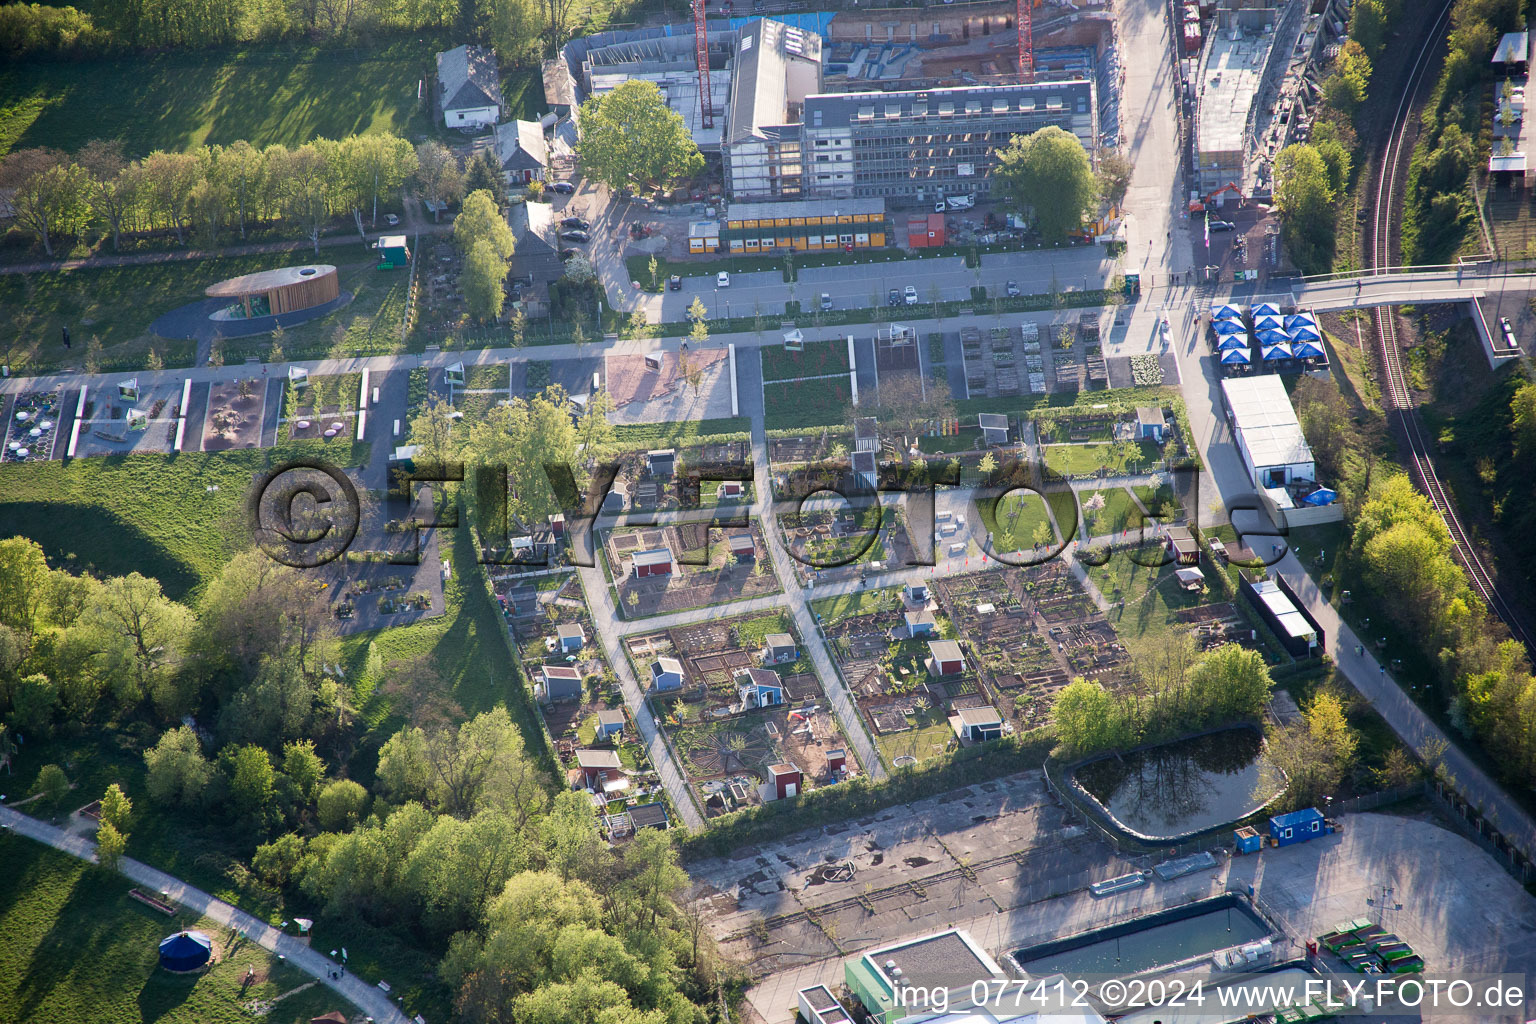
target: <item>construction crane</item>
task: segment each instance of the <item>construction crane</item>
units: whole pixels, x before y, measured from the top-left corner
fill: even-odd
[[[1034,83],[1033,43],[1032,36],[1032,10],[1036,0],[1016,0],[1017,8],[1016,22],[1018,33],[1018,52],[1021,83]]]
[[[713,114],[711,104],[709,66],[706,21],[706,0],[694,0],[694,18],[696,53],[696,62],[698,67],[702,124],[705,129],[712,128]]]

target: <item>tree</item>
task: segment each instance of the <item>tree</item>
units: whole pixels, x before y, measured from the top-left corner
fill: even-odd
[[[434,221],[438,220],[439,204],[444,205],[458,201],[464,195],[464,174],[456,155],[444,145],[434,140],[418,145],[416,152],[417,163],[414,180],[423,198],[438,207],[434,209]]]
[[[32,792],[42,794],[44,800],[51,804],[56,805],[65,798],[72,786],[62,768],[55,764],[47,764],[40,769]]]
[[[237,810],[244,814],[258,819],[263,816],[273,798],[275,786],[275,774],[268,752],[254,744],[245,744],[225,748],[221,753],[220,761],[228,780],[231,799]]]
[[[471,253],[476,241],[488,241],[492,246],[494,252],[504,260],[509,259],[514,254],[515,243],[512,233],[492,194],[482,189],[471,192],[465,199],[461,210],[454,223],[454,239],[462,252]]]
[[[83,228],[89,209],[90,178],[86,171],[61,152],[49,148],[14,151],[0,163],[0,185],[13,189],[11,204],[15,221],[38,236],[48,256],[54,256],[53,240],[57,235],[73,233]]]
[[[612,441],[615,431],[607,416],[614,410],[612,398],[605,388],[591,395],[576,425],[576,436],[585,457],[598,458]]]
[[[87,143],[78,154],[79,162],[89,176],[87,186],[87,200],[92,214],[107,224],[112,236],[114,252],[118,250],[121,232],[126,220],[137,201],[137,185],[140,179],[136,174],[130,173],[119,140],[98,140]]]
[[[252,682],[237,691],[225,704],[219,716],[219,734],[228,741],[252,743],[275,748],[280,743],[309,735],[317,724],[318,694],[314,682],[303,671],[296,658],[286,653],[263,659]]]
[[[1357,40],[1347,38],[1336,61],[1334,73],[1323,82],[1322,90],[1325,101],[1335,109],[1351,118],[1365,101],[1372,70],[1370,58]]]
[[[1521,459],[1529,459],[1536,454],[1536,384],[1523,382],[1516,389],[1511,398],[1511,430],[1513,435],[1512,446],[1515,457]]]
[[[606,94],[589,98],[581,107],[582,136],[577,148],[585,174],[616,189],[635,183],[653,187],[664,187],[702,171],[703,159],[682,117],[668,107],[658,87],[651,82],[634,78]]]
[[[567,790],[557,795],[544,822],[545,841],[549,866],[558,873],[562,882],[569,882],[572,876],[598,859],[601,848],[601,841],[596,830],[590,802],[586,795],[578,791]]]
[[[505,299],[505,279],[508,272],[508,261],[498,253],[495,243],[486,238],[480,238],[473,243],[466,260],[461,282],[469,314],[482,322],[496,321],[501,314]]]
[[[1080,229],[1084,214],[1091,212],[1098,198],[1097,186],[1087,154],[1075,136],[1058,127],[1050,126],[1027,136],[1014,136],[998,156],[997,178],[1006,201],[1018,212],[1030,215],[1043,240],[1050,242],[1061,241]]]
[[[1274,200],[1284,226],[1287,250],[1296,266],[1305,273],[1323,272],[1331,265],[1334,245],[1334,194],[1329,182],[1329,169],[1314,146],[1306,144],[1294,144],[1281,151],[1276,160]]]
[[[1101,155],[1097,183],[1100,196],[1112,205],[1119,206],[1123,201],[1128,188],[1132,171],[1129,160],[1118,150],[1110,150]]]
[[[1387,38],[1389,16],[1386,3],[1381,0],[1358,0],[1351,10],[1348,32],[1348,38],[1358,43],[1368,58],[1374,61],[1379,57]]]
[[[312,143],[284,153],[274,163],[273,175],[278,185],[277,196],[283,216],[301,226],[319,254],[319,238],[331,214],[332,190],[331,167],[325,154],[325,148]]]
[[[42,548],[36,542],[24,537],[14,536],[0,541],[0,624],[15,630],[24,637],[32,634],[44,598],[49,572]]]
[[[412,442],[417,448],[417,462],[426,465],[440,465],[454,460],[457,455],[457,445],[454,438],[454,407],[443,398],[432,398],[421,411],[409,421],[409,435]]]
[[[519,828],[528,816],[542,809],[545,797],[538,768],[524,750],[521,734],[503,707],[479,715],[455,729],[441,729],[428,734],[419,728],[405,729],[403,741],[398,733],[381,751],[379,773],[389,792],[408,794],[420,786],[430,802],[445,813],[468,817],[488,808],[510,812]]]
[[[501,61],[513,65],[521,65],[536,56],[540,49],[540,38],[542,26],[542,4],[537,0],[481,0],[481,11],[486,23],[486,34]],[[564,35],[552,36],[557,46],[565,39]],[[569,7],[569,0],[560,0],[563,7]]]
[[[283,749],[282,773],[294,782],[305,800],[314,800],[319,782],[323,779],[326,766],[324,760],[316,753],[313,741],[307,740],[295,740],[286,744]]]
[[[136,165],[142,177],[141,188],[151,210],[151,223],[157,221],[174,229],[178,243],[183,242],[189,202],[201,175],[201,165],[196,155],[189,153],[171,153],[156,150]]]
[[[575,465],[577,431],[572,421],[570,401],[561,388],[553,386],[530,399],[519,398],[491,410],[487,416],[472,426],[466,448],[466,460],[480,465],[507,467],[511,486],[511,511],[524,522],[539,522],[564,508],[545,473],[545,465]]]
[[[114,783],[108,786],[101,800],[100,813],[101,822],[119,829],[125,829],[132,811],[132,803],[119,784]]]
[[[115,689],[120,703],[129,708],[148,696],[167,714],[181,714],[182,700],[174,688],[174,679],[193,628],[193,615],[187,607],[164,596],[158,581],[135,573],[107,579],[81,617],[78,628],[95,637],[96,662],[106,681]]]
[[[98,826],[96,837],[98,866],[110,870],[116,870],[126,849],[127,836],[111,823],[104,819]]]
[[[9,724],[20,734],[36,733],[46,735],[51,731],[51,724],[59,704],[59,687],[44,673],[32,673],[19,679],[14,686],[11,699],[11,712],[8,718]]]
[[[225,193],[233,203],[241,239],[245,239],[247,218],[254,212],[257,198],[260,194],[262,180],[266,173],[266,155],[243,139],[221,149],[214,146],[214,174],[222,183]]]
[[[477,191],[484,191],[490,196],[498,210],[507,205],[508,199],[504,176],[493,149],[489,148],[481,150],[467,161],[465,165],[463,187],[466,193],[472,194]]]
[[[254,678],[262,661],[277,654],[297,664],[299,671],[309,677],[319,676],[322,666],[333,659],[336,635],[335,621],[319,583],[297,570],[279,564],[254,548],[234,556],[205,591],[192,644],[203,666],[233,669],[239,682]]]
[[[159,804],[191,806],[197,804],[212,776],[212,768],[201,752],[201,744],[192,729],[182,726],[164,733],[154,747],[145,753],[147,772],[146,785],[152,799]]]
[[[371,133],[361,136],[353,136],[353,140],[361,140],[353,156],[357,175],[363,183],[372,204],[371,225],[377,227],[379,194],[398,190],[415,172],[417,157],[409,142],[391,133]]]
[[[348,831],[366,817],[370,800],[367,790],[357,782],[349,779],[341,779],[329,783],[321,790],[317,802],[317,816],[321,830],[329,832]]]

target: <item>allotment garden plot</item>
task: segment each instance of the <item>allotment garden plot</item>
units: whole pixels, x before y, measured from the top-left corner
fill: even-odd
[[[693,624],[627,637],[625,650],[643,684],[649,686],[651,706],[710,816],[778,799],[848,777],[857,771],[824,693],[787,614],[769,614]]]
[[[622,613],[630,619],[714,605],[780,592],[758,520],[752,519],[746,527],[719,528],[703,521],[652,527],[614,529],[603,534],[602,549],[610,577],[614,582]]]

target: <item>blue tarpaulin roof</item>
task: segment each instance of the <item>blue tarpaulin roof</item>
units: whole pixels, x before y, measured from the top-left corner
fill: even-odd
[[[1229,365],[1248,364],[1252,361],[1250,355],[1246,348],[1235,348],[1222,353],[1219,361],[1224,365]]]
[[[210,959],[212,942],[207,935],[198,931],[183,931],[165,938],[159,945],[159,953],[161,965],[171,971],[187,971],[194,970],[204,965]]]
[[[1221,338],[1217,346],[1218,351],[1225,351],[1233,349],[1240,348],[1245,350],[1250,346],[1245,334],[1230,334]]]
[[[1212,329],[1219,335],[1239,333],[1245,332],[1246,329],[1240,320],[1232,319],[1220,319],[1212,321]]]
[[[1320,332],[1314,327],[1304,324],[1298,324],[1289,329],[1291,336],[1294,340],[1317,341],[1321,340]]]
[[[1336,499],[1337,495],[1335,491],[1327,488],[1320,488],[1307,495],[1303,500],[1306,504],[1316,506],[1325,506],[1333,503]]]
[[[1306,324],[1315,327],[1317,323],[1314,315],[1309,312],[1305,312],[1290,315],[1284,318],[1285,326],[1291,328],[1298,324]]]
[[[1324,350],[1316,344],[1310,341],[1299,341],[1293,347],[1293,353],[1296,358],[1318,358],[1324,356]]]

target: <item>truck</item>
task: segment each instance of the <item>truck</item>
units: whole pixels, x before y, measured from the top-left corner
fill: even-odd
[[[949,210],[958,210],[969,209],[973,207],[975,201],[972,195],[964,195],[950,196],[946,197],[945,202]]]

